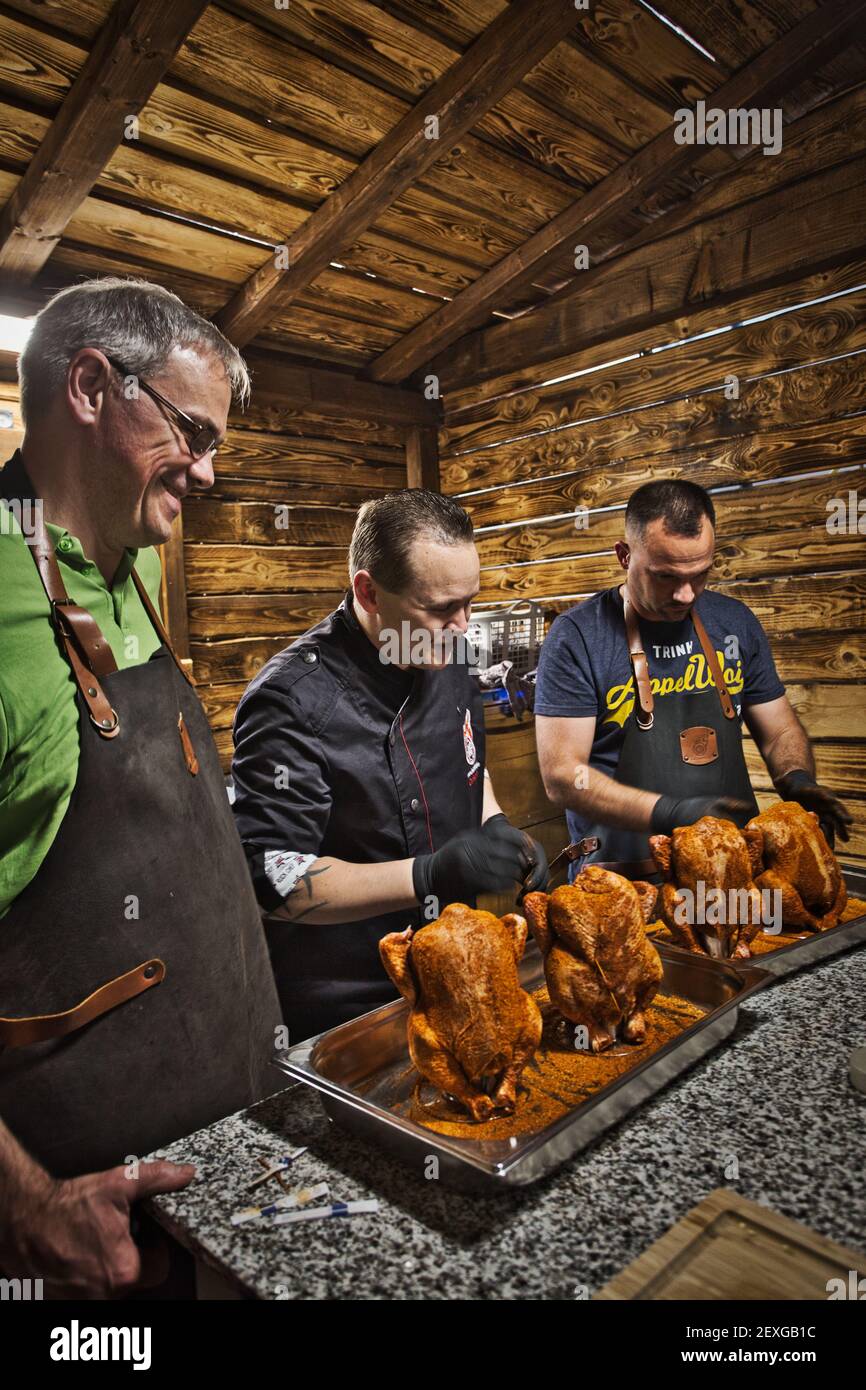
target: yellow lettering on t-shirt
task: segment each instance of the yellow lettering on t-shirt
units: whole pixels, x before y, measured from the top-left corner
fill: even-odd
[[[702,652],[690,657],[683,673],[677,678],[668,676],[660,680],[656,677],[651,677],[650,686],[654,697],[662,698],[673,692],[703,691],[713,686],[712,674]],[[605,696],[607,716],[602,722],[624,726],[634,707],[634,680],[632,675],[626,682],[610,687]],[[739,657],[735,665],[726,667],[724,653],[716,652],[728,691],[733,694],[741,693],[744,687],[744,674],[741,661]]]

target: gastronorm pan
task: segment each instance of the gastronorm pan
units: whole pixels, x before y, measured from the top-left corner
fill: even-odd
[[[775,979],[789,975],[819,960],[831,957],[866,941],[866,914],[862,914],[825,932],[812,932],[771,950],[754,954],[751,960]],[[852,897],[866,899],[866,873],[840,864],[845,882]],[[693,954],[656,933],[649,937],[658,948],[689,958]]]
[[[472,1139],[440,1134],[391,1110],[394,1103],[419,1079],[410,1061],[406,1037],[407,1004],[401,999],[285,1050],[274,1062],[291,1076],[318,1089],[325,1110],[332,1120],[370,1143],[383,1148],[424,1176],[433,1174],[448,1185],[466,1191],[532,1183],[580,1151],[730,1036],[736,1026],[739,1004],[769,979],[765,971],[747,961],[739,966],[659,946],[665,974],[658,992],[687,1000],[707,1012],[666,1043],[541,1130],[504,1139]],[[520,966],[521,985],[530,992],[545,984],[542,957],[532,942]]]

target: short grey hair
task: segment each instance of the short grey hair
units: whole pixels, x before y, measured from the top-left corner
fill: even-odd
[[[22,416],[26,426],[63,386],[71,360],[81,348],[94,347],[119,360],[131,375],[145,377],[161,372],[173,349],[196,347],[215,355],[224,367],[235,402],[246,406],[250,393],[249,371],[240,353],[213,324],[184,303],[177,295],[157,284],[138,278],[105,277],[70,286],[53,296],[35,318],[33,329],[18,361]]]

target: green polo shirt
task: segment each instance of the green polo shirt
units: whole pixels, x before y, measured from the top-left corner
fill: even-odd
[[[68,662],[61,653],[49,618],[49,604],[31,553],[12,510],[0,498],[0,917],[36,875],[65,815],[77,777],[79,753],[79,717],[75,685]],[[160,643],[134,586],[130,571],[135,567],[154,603],[158,606],[161,568],[157,550],[127,550],[110,587],[84,553],[79,541],[62,528],[45,523],[70,600],[89,611],[112,648],[119,669],[145,662]]]

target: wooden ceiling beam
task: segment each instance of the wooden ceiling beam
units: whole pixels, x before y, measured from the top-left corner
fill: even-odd
[[[453,299],[406,334],[364,369],[363,376],[378,382],[400,382],[487,319],[494,310],[513,303],[522,290],[573,243],[585,244],[608,223],[629,213],[667,181],[706,155],[706,144],[676,144],[670,126]],[[706,106],[727,109],[759,106],[774,100],[839,52],[866,17],[866,0],[830,0],[751,61],[706,98]]]
[[[514,0],[430,89],[342,184],[318,207],[285,244],[243,284],[215,319],[219,327],[237,346],[243,346],[305,290],[318,275],[376,221],[379,215],[444,155],[578,22],[573,0]],[[430,122],[438,118],[438,135]]]
[[[253,397],[257,407],[271,405],[301,410],[308,408],[319,414],[333,414],[335,418],[354,416],[402,427],[435,427],[441,419],[440,402],[427,400],[421,392],[362,381],[346,373],[321,367],[308,367],[283,362],[278,355],[252,351],[245,354],[251,375]]]
[[[33,160],[0,215],[0,279],[4,284],[21,285],[30,283],[46,263],[69,222],[125,136],[125,121],[139,112],[169,68],[182,43],[207,6],[208,0],[117,0]]]

